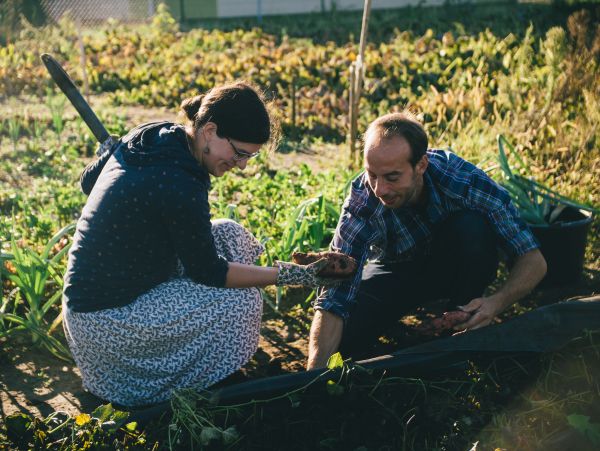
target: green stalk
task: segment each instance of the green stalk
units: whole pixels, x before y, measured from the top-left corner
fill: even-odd
[[[66,246],[50,259],[50,254],[55,244],[74,229],[74,223],[64,227],[51,238],[40,254],[27,247],[21,247],[17,245],[14,232],[11,241],[11,254],[2,254],[2,263],[10,259],[15,269],[14,273],[9,271],[3,263],[0,267],[0,274],[15,285],[15,293],[12,299],[12,313],[7,312],[11,299],[10,297],[3,301],[0,313],[0,323],[3,327],[2,335],[7,337],[19,332],[28,332],[32,343],[43,347],[57,357],[66,360],[70,360],[69,353],[66,347],[55,338],[50,335],[62,320],[60,314],[51,321],[48,317],[53,306],[57,304],[61,298],[62,290],[62,280],[59,273],[54,267],[64,256],[70,247]],[[58,284],[55,292],[49,296],[46,294],[48,285],[54,282]]]
[[[499,183],[509,192],[514,203],[519,210],[522,217],[528,222],[534,224],[548,224],[554,221],[558,215],[550,215],[552,210],[564,205],[598,214],[600,210],[594,207],[580,203],[560,194],[546,186],[534,180],[531,176],[528,168],[523,160],[504,136],[498,134],[498,160],[505,179]],[[514,171],[510,166],[508,158],[508,151],[516,159],[518,171]],[[529,176],[521,175],[521,173]]]

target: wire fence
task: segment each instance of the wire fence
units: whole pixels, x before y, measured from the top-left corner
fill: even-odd
[[[141,22],[147,20],[155,14],[158,0],[79,0],[75,1],[71,0],[41,0],[41,6],[46,16],[49,21],[58,22],[65,14],[69,14],[71,18],[83,27],[97,25],[105,22],[109,17],[124,22]]]
[[[103,24],[110,18],[126,23],[137,23],[147,21],[154,15],[161,0],[0,0],[0,46],[13,42],[18,39],[19,33],[23,26],[23,20],[36,27],[59,22],[66,14],[81,28],[93,27]]]

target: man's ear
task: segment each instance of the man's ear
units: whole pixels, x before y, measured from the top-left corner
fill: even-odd
[[[425,153],[421,158],[417,164],[416,164],[415,168],[418,175],[423,175],[426,170],[428,166],[428,157]]]

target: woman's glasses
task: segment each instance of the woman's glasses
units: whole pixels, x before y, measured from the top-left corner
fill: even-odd
[[[238,149],[227,136],[226,138],[227,140],[231,146],[234,152],[233,162],[234,161],[238,161],[249,160],[258,156],[260,152],[261,151],[254,153],[249,153]]]

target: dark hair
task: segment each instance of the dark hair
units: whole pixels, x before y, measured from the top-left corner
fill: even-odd
[[[418,163],[426,152],[428,147],[428,137],[422,125],[414,114],[408,110],[395,113],[390,113],[380,117],[371,123],[365,133],[365,142],[367,136],[371,133],[378,133],[379,137],[383,139],[389,139],[395,136],[402,137],[408,141],[411,151],[410,162],[413,167]]]
[[[226,137],[249,143],[264,144],[271,138],[271,120],[265,104],[265,100],[258,90],[246,82],[238,81],[209,89],[207,93],[184,100],[181,104],[181,108],[185,115],[193,124],[193,129],[197,130],[208,122],[214,122],[217,126],[217,135],[222,138]]]

